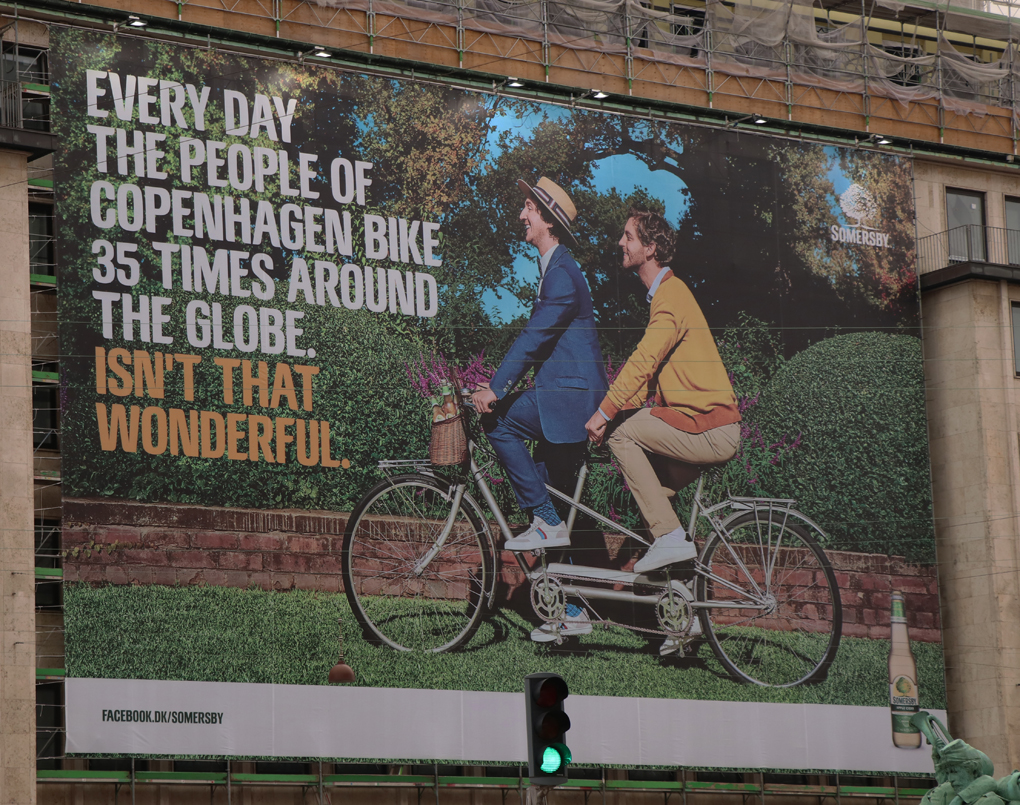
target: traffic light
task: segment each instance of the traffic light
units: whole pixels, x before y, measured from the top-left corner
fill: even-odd
[[[567,782],[566,768],[571,761],[571,753],[565,742],[565,732],[570,729],[570,720],[563,707],[563,703],[569,694],[567,684],[559,675],[551,673],[534,673],[525,677],[525,701],[526,707],[529,778],[532,785],[556,786]]]

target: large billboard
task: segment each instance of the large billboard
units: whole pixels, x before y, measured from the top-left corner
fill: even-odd
[[[546,670],[569,681],[574,761],[585,764],[919,772],[931,770],[909,713],[945,707],[916,286],[911,161],[900,156],[761,134],[751,121],[716,129],[624,114],[124,37],[55,29],[53,52],[59,230],[68,753],[521,762],[525,754],[523,676]],[[356,681],[332,686],[329,671],[343,659]]]

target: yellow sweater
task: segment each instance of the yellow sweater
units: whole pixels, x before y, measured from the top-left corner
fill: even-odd
[[[641,407],[652,396],[657,406],[651,413],[684,432],[699,433],[741,420],[736,398],[713,337],[702,312],[686,284],[668,272],[652,298],[649,324],[639,344],[610,388],[600,408],[611,419],[621,410]]]

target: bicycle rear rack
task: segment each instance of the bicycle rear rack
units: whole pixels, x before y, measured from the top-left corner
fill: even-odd
[[[432,475],[431,464],[430,459],[390,459],[386,460],[380,460],[377,465],[384,474],[389,475],[394,472],[408,472]]]

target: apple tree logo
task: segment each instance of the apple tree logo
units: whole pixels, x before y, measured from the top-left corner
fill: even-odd
[[[889,248],[890,235],[879,231],[874,227],[870,227],[866,223],[874,220],[879,215],[879,208],[872,194],[858,184],[852,183],[839,197],[840,207],[847,219],[854,222],[848,226],[832,225],[829,230],[832,241],[842,243],[850,243],[881,248]]]
[[[874,218],[878,211],[878,207],[870,193],[859,185],[855,183],[849,186],[839,197],[840,207],[848,219],[855,219],[854,228],[861,227],[869,229],[863,222]]]

